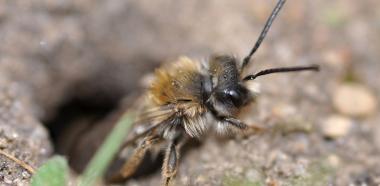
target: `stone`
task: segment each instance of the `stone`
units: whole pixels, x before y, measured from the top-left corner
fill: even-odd
[[[348,83],[339,86],[334,93],[333,98],[333,104],[336,110],[340,113],[348,116],[359,117],[364,117],[373,114],[377,109],[377,100],[374,94],[366,87],[362,85],[355,83]]]
[[[352,126],[352,120],[344,116],[340,115],[334,115],[330,116],[323,122],[322,127],[322,131],[324,136],[331,138],[339,138],[347,135],[349,132]]]
[[[339,167],[341,163],[341,160],[339,156],[335,154],[330,154],[327,158],[327,160],[329,164],[330,165],[335,168]]]

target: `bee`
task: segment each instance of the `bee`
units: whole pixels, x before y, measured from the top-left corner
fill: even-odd
[[[285,2],[285,0],[279,0],[273,10],[255,44],[248,55],[241,62],[235,57],[228,55],[213,55],[208,60],[203,63],[187,57],[182,57],[173,63],[167,64],[156,70],[154,79],[148,92],[143,101],[145,106],[142,109],[141,113],[135,122],[133,132],[127,137],[126,145],[128,145],[139,142],[133,153],[123,165],[116,175],[110,179],[114,181],[129,177],[133,175],[146,153],[156,145],[163,142],[167,143],[162,169],[163,185],[168,186],[175,175],[177,171],[179,159],[179,150],[186,140],[190,138],[198,138],[206,133],[210,130],[213,130],[220,134],[226,134],[232,130],[245,131],[252,127],[246,124],[237,118],[237,114],[241,108],[252,102],[255,97],[254,91],[246,84],[249,81],[255,80],[257,77],[274,73],[302,71],[318,71],[320,67],[316,65],[304,66],[300,66],[266,69],[252,75],[242,76],[242,73],[250,62],[252,57],[260,46],[268,32],[272,24]]]

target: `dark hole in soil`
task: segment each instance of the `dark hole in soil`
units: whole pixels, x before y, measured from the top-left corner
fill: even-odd
[[[137,80],[141,79],[144,75],[152,71],[159,63],[149,58],[136,57],[136,60],[134,58],[130,60],[139,62],[133,63],[129,63],[113,62],[107,59],[108,62],[103,65],[99,70],[87,78],[81,81],[76,83],[68,93],[66,100],[55,112],[54,117],[44,122],[48,128],[55,148],[55,153],[64,155],[68,158],[69,164],[74,172],[81,173],[98,148],[109,133],[118,118],[115,114],[118,110],[122,99],[126,96],[128,97],[132,94],[136,94],[142,90]]]
[[[111,130],[116,122],[118,117],[121,100],[125,96],[129,99],[141,95],[141,88],[136,84],[136,80],[148,72],[152,72],[154,67],[156,67],[158,63],[151,60],[142,60],[146,62],[132,65],[110,67],[106,67],[93,79],[97,79],[95,84],[93,84],[93,80],[89,82],[82,82],[74,87],[85,88],[85,93],[74,88],[71,92],[72,98],[63,103],[57,110],[53,118],[45,122],[49,130],[55,149],[55,153],[63,155],[68,158],[71,169],[77,173],[81,173]],[[153,174],[160,174],[163,160],[163,151],[160,155],[154,158],[148,153],[133,177],[137,179]],[[182,148],[181,159],[186,153],[184,152],[194,147],[199,146],[199,142],[191,142]],[[130,78],[114,78],[119,74],[127,73]],[[125,160],[115,161],[112,165],[121,166]],[[115,77],[109,81],[99,81],[106,78],[110,78],[110,74],[115,74]],[[119,87],[118,81],[122,83],[128,87]],[[91,84],[100,86],[87,86]],[[133,101],[137,99],[130,99]]]
[[[59,108],[55,118],[47,123],[52,139],[57,154],[61,154],[67,157],[71,168],[77,173],[81,173],[101,143],[112,128],[114,123],[101,122],[102,120],[118,107],[118,102],[107,101],[103,102],[96,101],[96,99],[82,98],[75,98],[68,101]],[[151,153],[147,153],[137,171],[133,176],[133,178],[137,179],[154,174],[159,173],[162,166],[164,150],[157,157],[153,157]],[[195,140],[191,140],[181,149],[181,159],[185,157],[187,151],[197,147],[201,144]],[[121,167],[125,160],[117,160],[111,164],[110,171],[113,172]]]
[[[107,101],[103,101],[99,102],[94,99],[73,98],[64,103],[58,110],[55,117],[47,123],[55,150],[55,153],[63,155],[67,157],[72,168],[77,172],[81,172],[88,161],[88,157],[78,157],[82,154],[78,150],[78,145],[80,145],[84,138],[95,126],[101,123],[97,123],[110,113],[117,106],[117,102]],[[92,152],[97,149],[89,149],[81,148],[80,151],[84,151],[88,150]],[[102,139],[105,134],[99,134]],[[89,147],[94,147],[94,144],[89,144]]]

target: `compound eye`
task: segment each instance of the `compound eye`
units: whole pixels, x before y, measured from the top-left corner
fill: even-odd
[[[234,90],[230,90],[228,91],[227,92],[227,93],[230,97],[234,99],[238,99],[239,98],[239,94]]]
[[[235,90],[230,90],[226,91],[226,92],[228,96],[232,101],[234,105],[238,107],[239,106],[242,104],[242,99],[240,94]]]

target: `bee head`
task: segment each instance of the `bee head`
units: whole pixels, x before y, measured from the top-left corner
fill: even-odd
[[[265,69],[258,72],[254,74],[243,77],[241,75],[241,71],[238,70],[238,65],[237,61],[234,57],[226,55],[212,57],[209,63],[209,69],[210,79],[208,84],[211,84],[205,100],[208,107],[218,115],[229,116],[234,115],[242,107],[246,105],[253,100],[253,95],[257,94],[257,87],[252,87],[248,86],[248,82],[256,79],[257,77],[269,74],[276,73],[288,72],[303,71],[319,71],[319,65],[285,67]]]
[[[236,59],[234,57],[226,55],[221,56],[213,56],[210,61],[209,72],[211,76],[212,90],[207,100],[207,104],[216,112],[221,115],[231,115],[237,111],[240,108],[248,103],[252,97],[249,91],[243,84],[241,80],[239,71],[237,65]]]
[[[255,54],[264,39],[277,15],[283,6],[286,0],[279,0],[268,19],[257,40],[250,52],[243,60],[239,68],[238,69],[237,61],[234,57],[226,55],[216,56],[211,57],[209,64],[209,68],[210,80],[206,84],[210,85],[208,91],[205,91],[207,95],[205,101],[210,110],[219,115],[229,116],[235,113],[243,106],[250,102],[253,96],[252,92],[255,93],[255,90],[252,89],[253,87],[246,86],[247,81],[255,80],[257,77],[269,74],[276,73],[302,71],[319,71],[319,65],[299,66],[265,69],[253,74],[242,77],[241,74],[244,71],[251,61],[252,56]]]

